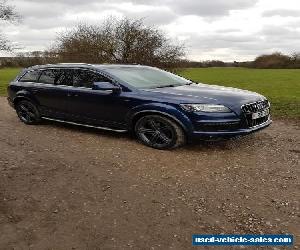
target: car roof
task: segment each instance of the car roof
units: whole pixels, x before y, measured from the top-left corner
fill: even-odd
[[[72,67],[81,68],[85,68],[104,69],[102,70],[113,68],[126,68],[130,67],[134,68],[141,67],[148,67],[150,66],[135,64],[96,64],[78,63],[59,63],[57,64],[53,64],[37,65],[27,68],[30,69],[34,69],[53,68],[67,68]]]

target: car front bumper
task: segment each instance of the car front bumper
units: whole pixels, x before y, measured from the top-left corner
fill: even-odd
[[[271,118],[270,117],[267,121],[259,125],[253,127],[247,128],[239,128],[234,130],[226,131],[227,130],[221,131],[193,131],[188,137],[192,140],[206,140],[225,139],[229,139],[229,138],[241,136],[253,133],[269,126],[272,122]]]

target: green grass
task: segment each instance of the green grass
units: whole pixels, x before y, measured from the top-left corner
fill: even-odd
[[[235,87],[254,91],[264,95],[272,102],[272,114],[278,117],[295,117],[300,118],[300,69],[259,69],[237,68],[190,68],[180,70],[179,74],[195,81],[204,83]],[[4,68],[0,70],[0,96],[5,96],[8,82],[12,80],[20,71],[20,68]]]
[[[177,73],[181,75],[197,82],[234,87],[254,91],[264,95],[269,99],[272,105],[272,113],[274,116],[281,117],[300,118],[300,69],[259,69],[237,68],[190,68],[181,70]]]
[[[20,72],[21,68],[3,68],[1,69],[0,70],[0,96],[5,96],[7,93],[7,86],[10,81],[14,79],[19,72]]]

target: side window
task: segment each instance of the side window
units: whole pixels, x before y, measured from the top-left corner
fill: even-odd
[[[73,73],[72,69],[61,69],[62,75],[59,79],[59,81],[55,84],[59,85],[62,85],[73,86]]]
[[[63,79],[63,71],[59,69],[46,69],[48,70],[43,70],[39,79],[39,82],[48,84],[52,84],[56,85],[61,83]]]
[[[19,82],[36,82],[39,76],[40,72],[41,71],[35,70],[33,71],[29,71],[24,74],[21,78],[20,80],[19,78]]]
[[[95,73],[91,71],[85,70],[76,70],[78,69],[74,70],[73,79],[73,86],[76,87],[81,87],[92,88],[92,84],[95,82],[111,82],[110,80],[103,76],[99,74]]]

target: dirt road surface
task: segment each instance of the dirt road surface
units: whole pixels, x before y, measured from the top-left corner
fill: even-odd
[[[36,126],[30,126],[20,123],[14,111],[7,105],[5,97],[0,99],[0,249],[188,249],[197,249],[191,245],[192,234],[246,233],[269,234],[292,233],[299,245],[300,234],[299,201],[300,190],[299,180],[300,128],[296,121],[275,120],[271,127],[256,134],[238,140],[215,143],[201,143],[170,151],[160,151],[141,145],[128,135],[112,133],[49,122]],[[206,246],[198,249],[211,249]],[[299,248],[298,244],[292,248]],[[278,247],[269,249],[283,249]]]

